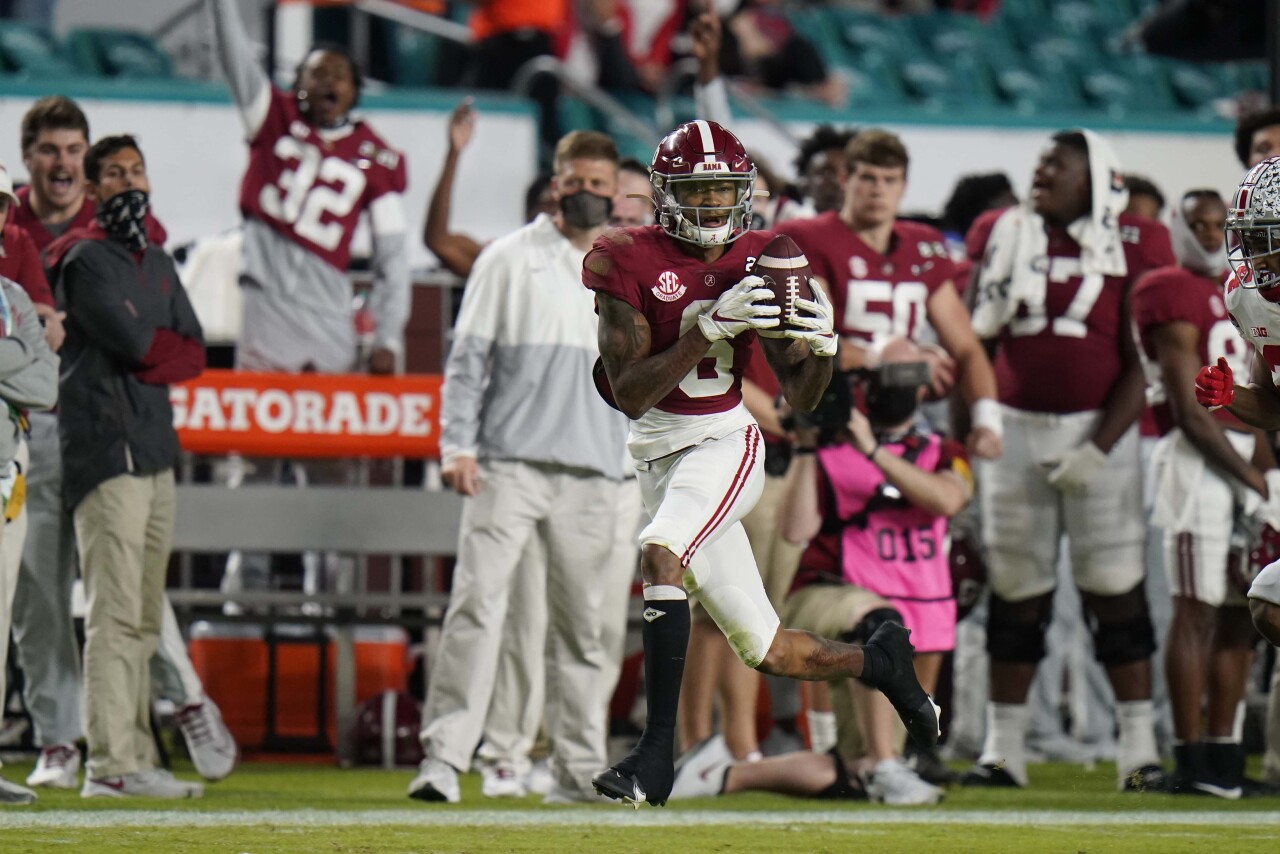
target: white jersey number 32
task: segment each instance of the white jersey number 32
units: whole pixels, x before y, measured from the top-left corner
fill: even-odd
[[[277,138],[272,153],[283,161],[296,161],[294,168],[282,170],[276,183],[265,185],[261,191],[259,201],[263,210],[268,216],[292,226],[297,235],[328,251],[336,250],[343,237],[343,226],[337,221],[350,214],[366,187],[366,178],[361,169],[341,158],[324,156],[316,146],[287,135]],[[326,213],[332,218],[327,222],[322,221]]]

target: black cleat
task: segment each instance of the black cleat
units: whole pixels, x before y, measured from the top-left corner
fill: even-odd
[[[962,786],[998,788],[1024,788],[1002,766],[990,764],[975,764],[965,773],[960,782]]]
[[[1159,766],[1154,764],[1141,767],[1130,772],[1126,775],[1122,787],[1122,791],[1129,792],[1154,793],[1170,793],[1174,787],[1174,780]]]
[[[910,631],[896,622],[886,622],[878,627],[864,646],[878,648],[886,655],[891,665],[889,674],[884,683],[870,685],[882,692],[896,710],[912,740],[923,749],[933,748],[940,736],[940,709],[920,685],[916,677],[913,662],[914,649],[909,640]]]
[[[675,774],[673,752],[669,749],[658,753],[665,753],[665,757],[654,757],[652,748],[642,750],[642,743],[618,764],[598,774],[591,781],[596,791],[603,796],[629,804],[638,809],[641,804],[647,802],[654,806],[664,806],[669,798],[674,782]]]

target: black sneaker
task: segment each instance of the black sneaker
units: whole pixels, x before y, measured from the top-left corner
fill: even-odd
[[[937,786],[948,786],[957,782],[960,775],[947,766],[936,748],[928,750],[919,750],[912,746],[906,752],[904,763],[920,777],[930,784]]]
[[[1166,773],[1163,768],[1157,765],[1147,765],[1129,772],[1124,779],[1121,790],[1127,792],[1158,793],[1167,793],[1172,791],[1174,787],[1172,779]]]
[[[975,764],[964,775],[960,781],[962,786],[1001,788],[1023,788],[1024,786],[1016,781],[1002,766],[990,764]]]
[[[664,806],[671,793],[675,775],[673,751],[669,744],[666,749],[647,747],[643,735],[641,740],[628,756],[614,766],[596,775],[592,780],[593,787],[603,796],[629,804],[638,809],[641,804],[647,802],[654,806]]]
[[[887,656],[891,666],[889,675],[880,684],[866,683],[882,692],[894,707],[912,740],[921,748],[928,749],[934,746],[941,734],[939,722],[940,709],[920,685],[914,672],[913,657],[914,649],[909,640],[910,631],[896,622],[885,622],[875,631],[864,646],[877,648]]]

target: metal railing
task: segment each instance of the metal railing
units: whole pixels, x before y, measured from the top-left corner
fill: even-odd
[[[658,126],[637,116],[624,105],[599,87],[584,82],[570,75],[559,60],[550,56],[541,56],[527,61],[517,72],[511,84],[512,91],[524,97],[529,97],[533,83],[539,76],[548,75],[555,78],[566,91],[604,113],[608,119],[621,126],[633,135],[642,139],[655,141],[661,137]]]
[[[655,115],[658,126],[664,128],[673,128],[676,124],[675,102],[680,92],[687,83],[697,78],[699,67],[697,59],[687,58],[673,64],[663,79],[655,98]],[[798,147],[799,140],[789,127],[775,116],[770,109],[753,95],[731,80],[723,77],[726,86],[735,103],[751,116],[764,122],[784,138]]]

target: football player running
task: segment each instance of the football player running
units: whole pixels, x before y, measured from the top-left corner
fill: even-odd
[[[797,409],[812,410],[829,382],[836,345],[830,303],[817,286],[812,300],[800,300],[795,330],[778,331],[780,310],[762,278],[748,274],[772,235],[749,232],[755,168],[738,139],[718,124],[699,120],[680,125],[661,141],[650,167],[659,225],[615,230],[598,239],[584,261],[583,283],[597,293],[600,354],[614,402],[632,421],[628,446],[638,470],[644,502],[653,522],[641,532],[647,722],[638,744],[627,757],[592,780],[599,793],[637,805],[666,803],[673,783],[676,713],[690,623],[687,594],[696,595],[745,663],[766,673],[815,680],[853,677],[885,692],[915,739],[931,746],[938,736],[937,710],[914,677],[907,629],[887,623],[861,647],[782,628],[768,600],[740,521],[759,497],[763,475],[759,428],[741,403],[741,374],[754,333],[762,333],[766,354],[788,401]]]
[[[1225,203],[1215,190],[1187,192],[1173,213],[1171,228],[1181,266],[1160,268],[1145,275],[1133,288],[1131,308],[1148,376],[1148,396],[1161,437],[1153,454],[1154,498],[1151,526],[1163,530],[1164,559],[1173,596],[1173,617],[1168,632],[1164,657],[1176,734],[1174,791],[1237,798],[1241,793],[1244,754],[1240,743],[1232,738],[1237,706],[1243,697],[1256,637],[1245,610],[1244,590],[1233,586],[1228,568],[1233,522],[1239,511],[1271,510],[1270,486],[1280,492],[1280,481],[1261,431],[1251,430],[1224,409],[1211,414],[1195,402],[1195,373],[1200,365],[1220,358],[1242,370],[1247,353],[1227,317],[1221,285],[1228,268],[1223,232],[1227,212]]]
[[[1280,327],[1280,290],[1276,287],[1280,282],[1280,157],[1272,157],[1255,164],[1240,183],[1226,218],[1227,247],[1232,271],[1226,283],[1225,303],[1234,327],[1253,350],[1247,385],[1236,384],[1231,364],[1223,357],[1201,368],[1195,379],[1197,401],[1212,410],[1223,408],[1247,424],[1265,430],[1280,429],[1280,345],[1270,343],[1268,325]],[[1275,564],[1261,571],[1249,590],[1250,607],[1257,629],[1270,640],[1275,636],[1270,613],[1277,599]]]
[[[973,326],[980,337],[992,339],[1005,435],[1004,456],[978,465],[984,540],[988,548],[991,594],[986,645],[991,659],[991,688],[984,751],[963,782],[970,785],[1026,786],[1027,692],[1045,651],[1062,535],[1068,537],[1072,572],[1093,635],[1095,658],[1105,667],[1116,696],[1118,734],[1117,768],[1122,789],[1146,790],[1164,782],[1154,737],[1151,672],[1154,635],[1144,589],[1144,526],[1136,421],[1144,405],[1144,379],[1130,328],[1126,301],[1132,282],[1145,271],[1175,262],[1167,231],[1161,224],[1122,213],[1128,199],[1119,165],[1108,144],[1089,131],[1064,131],[1051,137],[1034,172],[1030,199],[1022,205],[981,216],[966,240],[970,256],[978,265]]]

